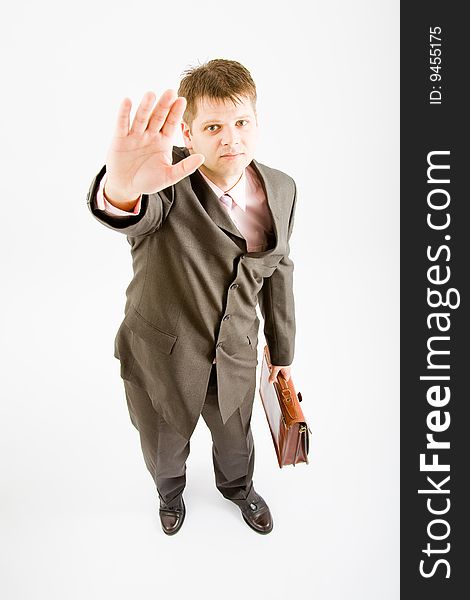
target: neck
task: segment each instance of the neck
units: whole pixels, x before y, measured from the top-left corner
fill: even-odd
[[[231,176],[225,176],[214,172],[208,169],[204,165],[200,165],[199,169],[202,173],[216,185],[225,192],[229,192],[240,180],[243,174],[244,170],[239,174]]]

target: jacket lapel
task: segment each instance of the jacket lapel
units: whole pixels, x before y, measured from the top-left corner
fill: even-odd
[[[242,239],[246,248],[246,243],[245,239],[221,204],[217,196],[201,175],[198,169],[190,175],[191,186],[194,192],[204,209],[208,214],[216,225],[232,235]],[[274,242],[274,246],[267,251],[263,252],[249,253],[255,255],[262,255],[268,252],[272,252],[277,246],[279,242],[279,225],[278,202],[277,195],[261,165],[254,158],[251,163],[257,173],[264,188],[273,223]],[[186,157],[190,154],[186,147],[182,148],[178,147],[179,153],[174,148],[174,153],[180,160]],[[240,246],[238,239],[236,243]]]
[[[190,177],[192,188],[199,200],[205,210],[211,218],[214,223],[218,226],[231,234],[244,239],[243,236],[221,204],[217,196],[204,179],[197,169]]]
[[[271,214],[273,226],[274,241],[273,246],[269,251],[275,250],[279,244],[279,221],[280,217],[279,212],[279,199],[275,189],[271,185],[268,177],[262,166],[254,158],[250,164],[254,167],[264,188],[267,201]],[[256,255],[260,253],[252,253]]]

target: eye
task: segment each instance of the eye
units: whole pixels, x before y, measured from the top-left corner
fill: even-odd
[[[209,125],[204,128],[210,132],[213,132],[217,129],[213,129],[219,127],[219,125],[215,124],[211,125]],[[244,124],[248,124],[249,122],[250,121],[243,119],[241,119],[237,121],[237,124],[241,124],[240,123]],[[241,125],[244,126],[246,125]]]

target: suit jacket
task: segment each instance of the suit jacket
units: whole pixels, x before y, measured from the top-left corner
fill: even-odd
[[[291,365],[294,356],[295,338],[295,310],[293,292],[293,262],[289,256],[289,239],[292,232],[296,202],[296,184],[290,176],[253,159],[252,163],[263,184],[273,221],[273,236],[268,250],[261,252],[247,252],[246,242],[210,187],[198,171],[158,193],[143,195],[139,215],[121,216],[109,215],[97,208],[96,194],[106,166],[95,176],[88,191],[87,207],[100,223],[127,236],[133,262],[133,277],[126,290],[125,315],[114,340],[114,355],[120,362],[120,376],[146,390],[155,409],[187,439],[191,437],[202,409],[214,357],[216,361],[220,412],[224,423],[244,401],[252,401],[256,388],[257,349],[259,320],[255,311],[258,300],[264,321],[264,333],[274,365]],[[188,149],[173,146],[173,164],[190,155]]]

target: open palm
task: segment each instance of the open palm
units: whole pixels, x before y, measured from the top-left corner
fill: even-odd
[[[130,121],[131,100],[125,97],[119,108],[114,136],[106,158],[107,183],[106,188],[109,194],[113,190],[119,196],[133,199],[144,193],[148,194],[155,193],[176,183],[196,170],[204,161],[205,157],[201,154],[194,154],[173,165],[172,160],[173,138],[180,123],[186,106],[186,98],[177,96],[174,90],[168,89],[162,95],[152,110],[156,95],[152,92],[145,93],[137,110],[131,126]]]

